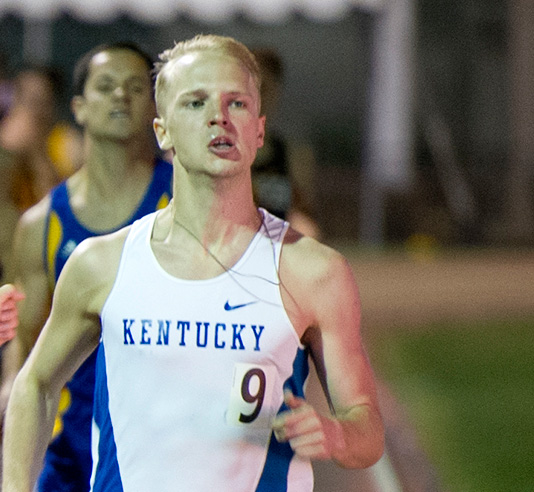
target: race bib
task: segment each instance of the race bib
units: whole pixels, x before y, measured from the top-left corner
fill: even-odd
[[[226,415],[226,420],[229,425],[247,425],[257,427],[270,427],[272,420],[278,409],[274,407],[273,392],[276,379],[276,370],[274,366],[259,365],[244,363],[236,363],[234,367],[233,381],[231,390],[229,406]]]

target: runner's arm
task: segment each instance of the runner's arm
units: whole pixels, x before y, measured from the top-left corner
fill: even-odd
[[[33,350],[15,380],[7,411],[5,425],[3,487],[4,492],[30,492],[40,470],[43,457],[51,434],[61,389],[75,371],[97,346],[100,335],[100,310],[105,298],[107,281],[101,278],[103,268],[88,248],[79,247],[68,260],[57,284],[51,313]]]
[[[298,456],[310,459],[331,459],[346,468],[365,468],[375,463],[384,451],[384,428],[378,405],[374,376],[362,343],[360,331],[360,302],[358,289],[349,264],[339,253],[308,239],[302,242],[308,247],[289,246],[283,254],[283,269],[281,279],[295,301],[296,323],[304,333],[301,341],[310,348],[319,378],[331,407],[332,415],[325,416],[318,413],[315,408],[304,400],[291,395],[286,395],[286,403],[290,409],[275,420],[274,427],[275,434],[279,440],[288,441]]]
[[[19,324],[15,338],[5,347],[2,359],[2,386],[0,392],[0,409],[3,415],[14,379],[31,350],[50,311],[51,294],[47,276],[43,262],[44,226],[48,201],[44,200],[27,211],[20,219],[15,234],[12,257],[8,267],[8,278],[25,296],[25,300],[19,303],[18,309],[19,317]]]

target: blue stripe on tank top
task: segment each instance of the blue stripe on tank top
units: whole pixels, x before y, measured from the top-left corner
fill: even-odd
[[[117,452],[111,419],[109,412],[109,399],[105,360],[105,352],[103,344],[101,342],[98,349],[96,368],[96,376],[97,380],[95,394],[94,419],[99,429],[98,456],[98,463],[92,492],[123,492],[123,488],[117,458]]]
[[[289,466],[294,454],[288,442],[279,443],[272,432],[264,468],[255,492],[286,492]],[[296,396],[304,398],[304,385],[309,373],[308,358],[308,351],[299,349],[295,358],[293,365],[293,375],[284,383],[284,390],[288,389]],[[279,411],[280,412],[288,410],[288,407],[283,403]]]

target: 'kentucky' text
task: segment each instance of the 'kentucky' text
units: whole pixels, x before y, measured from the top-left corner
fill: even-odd
[[[143,319],[123,319],[124,345],[159,345],[164,346],[174,343],[184,347],[193,345],[200,348],[213,347],[217,349],[248,350],[260,351],[260,339],[264,330],[264,326],[251,324],[232,324],[228,326],[224,323],[199,322]]]

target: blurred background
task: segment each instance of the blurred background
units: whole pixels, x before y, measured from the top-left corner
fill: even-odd
[[[327,465],[317,465],[317,491],[534,491],[533,378],[534,347],[530,331],[534,320],[534,188],[534,2],[525,0],[152,0],[0,0],[0,115],[8,112],[12,99],[14,75],[24,64],[47,64],[61,75],[62,90],[57,92],[56,122],[74,126],[69,108],[71,71],[77,58],[98,43],[128,40],[137,42],[153,55],[200,32],[234,36],[252,48],[272,48],[283,62],[282,86],[276,112],[270,115],[270,128],[291,143],[292,176],[306,202],[306,212],[324,241],[342,250],[351,261],[360,286],[364,313],[364,335],[379,379],[388,431],[388,453],[379,465],[368,472],[343,472]]]
[[[531,128],[534,117],[532,89],[534,41],[531,34],[532,7],[529,1],[479,0],[341,0],[329,1],[311,0],[266,2],[196,1],[187,2],[155,0],[149,3],[131,0],[84,2],[77,0],[2,0],[0,11],[2,74],[6,78],[24,61],[50,64],[62,72],[66,86],[60,101],[60,117],[70,119],[68,86],[74,61],[96,43],[129,39],[139,43],[155,56],[176,41],[203,31],[232,35],[251,46],[270,46],[278,51],[285,65],[282,100],[272,123],[285,137],[312,145],[315,160],[313,172],[306,172],[306,190],[314,205],[314,212],[325,237],[344,238],[370,244],[399,243],[418,235],[430,235],[443,244],[503,244],[532,243],[534,223],[531,161],[534,153]]]

